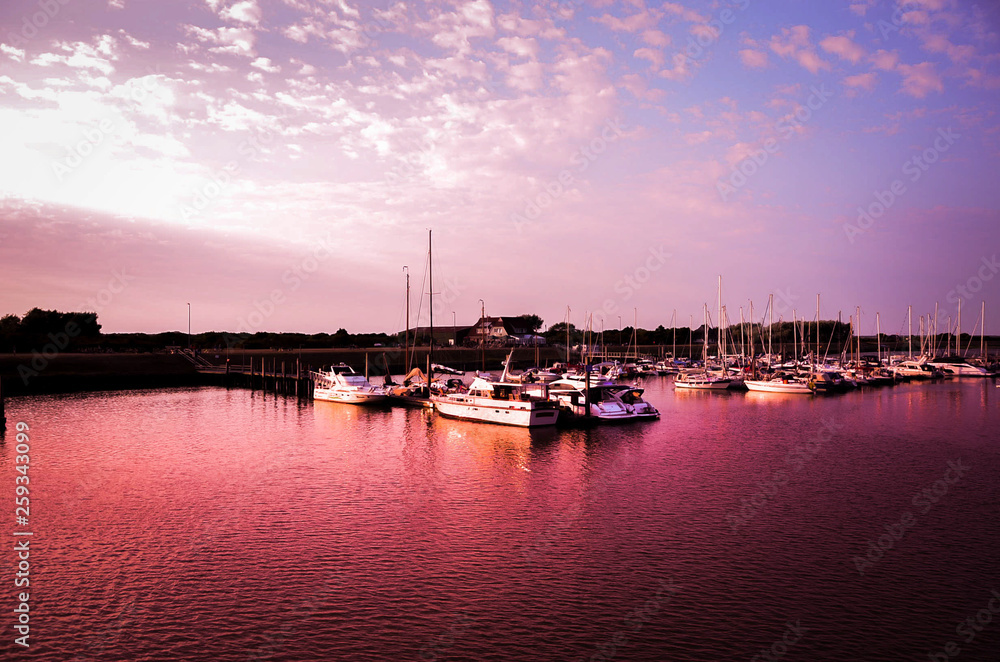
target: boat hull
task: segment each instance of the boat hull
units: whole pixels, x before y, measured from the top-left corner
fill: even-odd
[[[435,410],[443,416],[456,419],[521,427],[535,427],[553,425],[558,421],[559,410],[555,406],[539,407],[534,403],[527,402],[521,403],[493,402],[483,398],[465,397],[454,398],[436,397],[431,399]]]
[[[334,402],[347,404],[362,405],[375,405],[388,403],[388,396],[384,394],[370,393],[317,388],[314,391],[313,397],[314,401]]]
[[[774,393],[799,394],[810,395],[814,392],[808,388],[808,384],[791,382],[789,383],[747,380],[743,383],[749,391]]]

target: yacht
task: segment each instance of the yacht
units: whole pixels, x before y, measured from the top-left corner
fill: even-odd
[[[548,398],[544,384],[523,384],[499,381],[495,382],[477,376],[466,392],[435,394],[430,398],[436,411],[446,417],[474,421],[525,427],[553,425],[557,422],[559,411],[558,404]]]
[[[674,380],[674,387],[680,389],[705,390],[728,390],[736,379],[718,374],[713,374],[707,371],[699,371],[697,372],[688,372],[679,374]]]
[[[970,377],[989,377],[994,375],[986,369],[980,366],[973,365],[963,358],[954,356],[930,359],[927,364],[940,370],[947,376]]]
[[[923,360],[904,360],[890,367],[895,374],[905,380],[914,380],[935,379],[943,377],[943,372],[927,363]]]
[[[750,391],[777,393],[802,394],[810,395],[813,391],[809,386],[808,380],[798,376],[779,373],[770,379],[764,380],[745,380],[745,386]]]
[[[384,388],[371,385],[364,376],[357,373],[348,365],[342,363],[317,371],[312,371],[311,376],[314,383],[313,399],[319,401],[326,401],[365,405],[387,403],[387,394]]]
[[[600,422],[624,421],[660,418],[658,410],[642,398],[643,388],[618,384],[606,379],[592,378],[587,392],[584,379],[572,378],[563,378],[548,385],[549,398],[558,403],[562,411],[572,418],[587,418],[587,405],[589,399],[590,417]]]

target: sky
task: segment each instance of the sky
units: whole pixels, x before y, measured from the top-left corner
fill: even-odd
[[[394,332],[404,327],[406,273],[410,278],[411,323],[428,321],[427,251],[432,229],[435,325],[472,325],[480,315],[538,314],[547,326],[565,320],[591,328],[699,326],[707,309],[716,324],[720,281],[727,320],[762,319],[772,294],[775,319],[815,318],[848,320],[860,307],[862,332],[905,333],[938,307],[938,329],[954,328],[962,305],[962,331],[978,333],[984,300],[987,333],[1000,333],[1000,117],[1000,3],[957,0],[752,0],[681,2],[562,0],[558,2],[283,0],[7,0],[0,11],[0,314],[23,314],[31,308],[96,311],[106,333],[185,330],[201,331]]]

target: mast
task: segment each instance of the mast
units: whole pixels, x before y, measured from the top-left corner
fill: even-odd
[[[707,302],[704,306],[704,332],[703,336],[704,340],[703,349],[703,359],[705,372],[707,375],[708,369],[708,340],[709,326]]]
[[[912,359],[912,306],[908,306],[908,359]]]
[[[744,322],[743,308],[744,307],[740,306],[740,320],[741,340],[741,344],[740,351],[741,357],[745,359],[746,353],[745,323]]]
[[[937,334],[937,300],[934,303],[934,336],[933,334],[934,342],[934,348],[931,352],[931,355],[937,355],[937,343],[938,339]]]
[[[409,329],[409,317],[410,289],[408,267],[404,264],[403,269],[406,276],[406,325],[404,335],[404,367],[403,374],[407,374],[410,368],[408,331]]]
[[[768,366],[770,368],[773,354],[772,347],[773,325],[773,294],[769,294],[769,301],[768,305],[769,317],[769,327],[768,350]]]
[[[723,326],[722,303],[722,275],[719,275],[718,282],[718,351],[720,362],[724,363],[723,348]]]
[[[796,320],[796,312],[794,308],[792,312],[793,318],[792,322],[793,336],[793,358],[797,368],[798,360],[798,342],[796,334],[797,323]]]
[[[860,369],[861,351],[861,323],[860,306],[856,306],[856,325],[858,337],[857,338],[857,365]]]
[[[634,308],[633,336],[633,346],[635,354],[634,360],[638,361],[637,333],[637,308]]]
[[[676,361],[676,309],[674,309],[671,320],[672,320],[672,361]]]
[[[876,314],[876,324],[877,346],[877,361],[880,366],[881,362],[880,323],[880,316],[878,312]]]
[[[961,350],[961,310],[962,298],[958,298],[958,309],[956,331],[956,354],[965,354]]]
[[[428,354],[428,361],[430,366],[433,366],[433,335],[434,331],[433,320],[433,273],[432,250],[432,230],[428,228],[428,262],[429,284],[429,316],[430,338]],[[428,372],[427,377],[429,390],[433,368],[431,367]]]
[[[985,364],[986,363],[985,340],[985,299],[982,303],[982,310],[981,315],[982,319],[981,334],[981,358]]]
[[[568,368],[570,360],[570,314],[571,310],[569,306],[567,306],[566,325],[566,334],[567,338],[566,343],[566,363]]]
[[[820,294],[817,292],[816,305],[816,318],[817,322],[816,339],[816,351],[814,357],[814,370],[818,369],[819,354],[821,345],[820,332]]]

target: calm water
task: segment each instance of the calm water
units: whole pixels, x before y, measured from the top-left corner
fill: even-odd
[[[14,552],[5,553],[4,659],[98,660],[750,660],[764,649],[784,660],[929,660],[954,643],[962,660],[1000,660],[1000,616],[989,613],[992,588],[1000,592],[1000,392],[991,380],[912,385],[827,398],[675,392],[667,378],[646,380],[647,396],[663,413],[662,421],[596,429],[530,431],[450,421],[416,410],[372,410],[211,388],[16,399],[7,404],[11,429],[18,419],[31,425],[31,648],[13,645]],[[14,492],[15,441],[10,431],[0,451],[0,487]],[[955,628],[979,614],[978,630]]]

